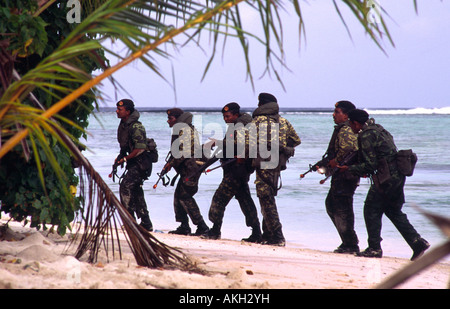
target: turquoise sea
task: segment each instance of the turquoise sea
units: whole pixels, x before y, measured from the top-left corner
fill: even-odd
[[[406,202],[403,208],[409,219],[418,232],[434,246],[446,240],[442,232],[417,210],[415,206],[450,218],[450,108],[439,109],[391,109],[367,110],[373,118],[391,132],[399,149],[413,149],[419,158],[414,175],[407,178],[405,189]],[[324,184],[319,183],[323,176],[316,173],[310,173],[301,181],[299,175],[307,171],[310,164],[317,162],[326,150],[334,125],[331,110],[309,109],[286,109],[280,113],[290,121],[303,142],[296,149],[295,156],[290,159],[287,170],[282,172],[282,188],[277,195],[277,205],[288,246],[326,251],[333,251],[341,242],[334,227],[326,213],[324,203],[329,187],[328,181]],[[166,122],[167,117],[163,109],[141,109],[141,120],[146,128],[147,136],[154,138],[158,146],[160,160],[154,165],[151,177],[144,184],[145,195],[151,219],[155,229],[164,232],[174,229],[179,225],[174,219],[173,202],[174,187],[164,187],[161,182],[157,188],[153,189],[158,173],[162,168],[170,145],[171,131]],[[118,197],[118,183],[108,178],[113,162],[119,151],[116,132],[119,121],[113,109],[94,113],[97,118],[91,117],[86,144],[89,150],[85,151],[85,156]],[[226,127],[219,109],[183,108],[194,113],[194,123],[199,131],[203,142],[212,136],[220,139]],[[244,218],[236,201],[232,200],[226,209],[221,238],[239,240],[250,235],[250,228],[246,227]],[[410,258],[411,250],[390,221],[385,216],[382,231],[384,256]],[[207,224],[211,225],[208,219],[208,212],[212,197],[221,180],[222,172],[218,169],[210,173],[201,175],[199,189],[195,197]],[[369,186],[368,179],[361,179],[361,183],[354,196],[355,228],[360,241],[360,248],[365,249],[367,245],[367,238],[362,209]],[[250,185],[255,202],[259,206],[252,175]],[[174,176],[174,172],[170,171],[169,176]]]

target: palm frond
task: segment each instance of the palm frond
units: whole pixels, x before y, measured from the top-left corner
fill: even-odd
[[[85,197],[85,207],[82,222],[75,233],[76,237],[72,240],[72,244],[79,243],[74,256],[79,259],[88,254],[88,262],[96,264],[99,250],[104,248],[107,256],[111,250],[114,258],[115,247],[119,250],[120,259],[122,255],[120,238],[118,231],[122,229],[138,265],[153,268],[173,268],[203,273],[201,269],[179,250],[164,244],[140,226],[120,202],[101,177],[70,141],[67,140],[81,165],[80,172],[81,177],[80,190],[87,193]]]

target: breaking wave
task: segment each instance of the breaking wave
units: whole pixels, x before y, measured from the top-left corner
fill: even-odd
[[[397,109],[364,109],[370,114],[409,114],[413,115],[428,114],[439,114],[446,115],[450,114],[450,107],[444,107],[440,108],[427,108]]]

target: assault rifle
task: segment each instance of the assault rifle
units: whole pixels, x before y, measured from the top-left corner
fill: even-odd
[[[223,167],[231,163],[236,161],[237,159],[238,158],[235,158],[228,160],[215,167],[211,169],[206,170],[205,173],[205,174],[210,172],[221,167]]]
[[[112,170],[110,174],[108,176],[110,179],[111,177],[114,183],[115,181],[115,177],[120,177],[117,174],[117,168],[120,164],[123,168],[123,163],[121,164],[116,163],[121,160],[124,157],[119,155],[116,159],[113,165],[112,166]]]
[[[304,178],[306,175],[307,174],[313,171],[317,171],[317,169],[316,165],[309,164],[309,170],[304,173],[300,174],[300,180]]]
[[[326,153],[322,158],[323,159],[314,164],[309,164],[309,170],[302,174],[300,174],[300,180],[304,178],[306,175],[307,174],[313,171],[317,171],[321,174],[325,174],[327,169],[326,168],[327,165],[330,160],[327,155]]]
[[[325,166],[322,166],[319,164],[320,160],[319,162],[313,165],[311,164],[309,164],[309,170],[306,172],[302,174],[300,174],[300,180],[304,178],[306,175],[307,174],[313,171],[316,171],[320,173],[321,174],[325,174],[327,170]]]
[[[192,178],[197,176],[207,169],[210,166],[220,159],[219,158],[215,156],[213,156],[210,158],[201,166],[195,171],[186,177],[186,181],[187,181]]]
[[[354,151],[346,155],[340,163],[339,165],[347,165],[356,157],[357,153],[358,152]],[[326,178],[322,179],[320,182],[320,184],[324,184],[327,180],[337,172],[339,171],[339,167],[335,167],[329,171],[327,169],[326,174]]]
[[[205,172],[205,174],[210,172],[221,167],[223,167],[237,160],[237,158],[233,158],[223,162],[219,165],[213,168],[209,169],[206,169],[220,159],[216,157],[213,157],[209,159],[201,166],[194,172],[187,177],[186,176],[186,181],[187,181],[193,177],[195,177],[203,172]]]
[[[166,186],[169,184],[170,180],[170,178],[166,175],[169,171],[169,169],[165,169],[166,165],[165,163],[160,173],[157,173],[158,177],[158,178],[157,182],[153,185],[153,189],[156,189],[160,180],[163,180],[163,185]],[[171,155],[171,151],[169,151],[165,159],[165,162],[168,163],[168,161]]]
[[[210,158],[203,163],[198,169],[186,177],[186,181],[187,181],[192,178],[195,177],[200,174],[217,161],[219,160],[218,155],[219,151],[222,151],[222,147],[217,147],[217,148],[213,153]]]
[[[118,177],[117,172],[117,168],[119,164],[115,163],[112,166],[112,170],[110,174],[108,176],[110,179],[111,177],[114,183],[115,181],[115,177]]]

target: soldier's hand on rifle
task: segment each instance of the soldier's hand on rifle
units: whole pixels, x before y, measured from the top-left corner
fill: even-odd
[[[120,165],[122,169],[123,168],[124,158],[119,155],[119,157],[118,155],[114,162],[115,165],[118,166]]]
[[[337,159],[333,159],[329,161],[328,164],[331,168],[336,168],[338,165],[337,161],[335,160]]]
[[[343,172],[347,170],[348,170],[349,166],[345,165],[343,166],[337,165],[336,167],[338,168]]]

